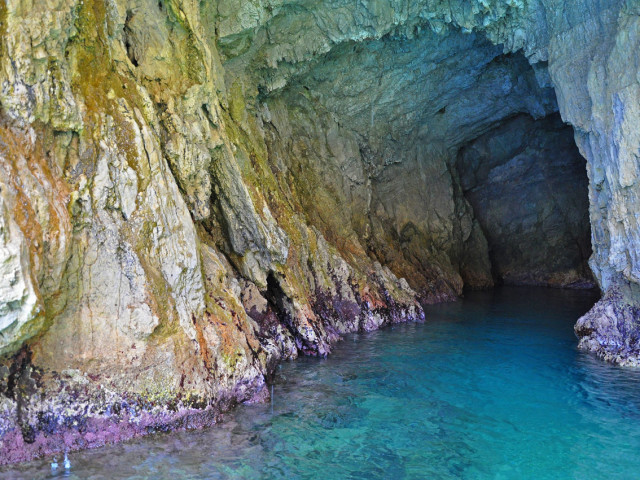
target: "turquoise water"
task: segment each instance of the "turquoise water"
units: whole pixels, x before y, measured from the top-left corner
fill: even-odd
[[[488,293],[470,293],[464,301],[428,309],[428,323],[403,325],[377,332],[347,336],[328,359],[304,358],[281,366],[274,387],[274,403],[241,407],[227,415],[225,423],[207,430],[156,436],[113,447],[73,454],[70,478],[95,479],[127,478],[142,479],[292,478],[343,479],[640,479],[640,371],[609,366],[576,349],[572,323],[594,303],[593,293],[538,289],[507,288]],[[20,478],[49,478],[47,466],[40,461],[3,474]]]

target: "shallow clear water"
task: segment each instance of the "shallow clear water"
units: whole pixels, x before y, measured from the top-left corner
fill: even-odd
[[[595,301],[592,293],[540,289],[505,288],[489,293],[470,293],[464,301],[430,308],[427,323],[403,325],[377,332],[347,336],[328,359],[305,358],[280,366],[272,404],[240,407],[226,417],[226,423],[207,430],[155,436],[130,443],[71,455],[73,467],[67,477],[89,479],[125,478],[146,479],[289,478],[364,479],[632,479],[640,476],[640,371],[610,366],[576,349],[572,323]],[[37,462],[12,470],[0,471],[0,476],[23,478],[50,478],[46,463]]]

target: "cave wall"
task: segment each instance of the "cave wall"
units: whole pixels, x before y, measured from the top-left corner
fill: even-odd
[[[552,34],[549,45],[549,70],[555,84],[562,118],[573,125],[577,145],[586,159],[589,178],[589,203],[593,250],[590,265],[603,293],[603,299],[575,325],[580,347],[595,352],[602,358],[622,364],[637,365],[639,357],[638,273],[638,228],[634,213],[637,209],[639,136],[633,125],[638,125],[638,57],[632,53],[637,49],[640,6],[634,1],[594,2],[572,2],[565,15],[548,16]],[[582,50],[575,46],[584,40],[586,46]]]
[[[487,239],[493,274],[499,282],[514,285],[540,285],[581,288],[593,288],[594,284],[588,261],[592,253],[588,212],[588,183],[585,160],[579,153],[574,141],[572,128],[563,123],[558,114],[535,120],[528,116],[519,115],[510,119],[466,145],[459,151],[456,167],[465,196],[473,207],[473,211]]]
[[[168,428],[184,428],[215,422],[219,412],[238,402],[265,399],[267,379],[278,361],[303,353],[325,355],[341,333],[424,317],[420,303],[456,298],[464,286],[492,286],[488,239],[468,199],[456,165],[459,149],[519,114],[541,120],[557,111],[573,126],[578,147],[587,160],[594,255],[590,265],[606,299],[580,322],[581,346],[607,353],[635,338],[638,230],[634,219],[637,170],[637,58],[627,59],[637,45],[638,9],[633,2],[584,0],[473,1],[448,0],[348,2],[338,1],[49,0],[37,6],[28,0],[9,0],[0,4],[0,262],[0,412],[1,457],[6,463],[65,448],[84,448]]]
[[[508,55],[481,36],[454,31],[442,36],[429,31],[417,38],[393,37],[335,48],[324,59],[290,81],[287,87],[261,97],[265,114],[265,125],[274,132],[266,137],[272,157],[282,160],[306,201],[305,210],[313,223],[332,239],[352,238],[396,274],[407,279],[423,301],[428,303],[455,298],[462,293],[463,285],[479,288],[493,285],[486,241],[470,206],[461,192],[454,165],[457,151],[464,144],[504,119],[522,112],[539,118],[557,110],[552,89],[538,80],[535,72],[522,55]],[[335,176],[348,178],[349,185],[335,191]],[[314,171],[313,181],[300,185],[310,170]],[[336,157],[331,151],[346,149]]]

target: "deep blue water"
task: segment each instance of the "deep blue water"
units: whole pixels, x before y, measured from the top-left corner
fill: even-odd
[[[226,416],[226,422],[208,430],[161,435],[103,449],[73,454],[70,478],[95,479],[128,478],[138,479],[297,478],[330,479],[640,479],[640,371],[611,366],[577,350],[572,323],[596,301],[591,292],[544,289],[504,288],[489,293],[469,293],[464,301],[428,309],[428,323],[400,325],[377,332],[347,336],[328,359],[304,358],[281,366],[274,387],[273,404],[242,406]],[[3,474],[20,478],[48,478],[48,465],[37,462]]]

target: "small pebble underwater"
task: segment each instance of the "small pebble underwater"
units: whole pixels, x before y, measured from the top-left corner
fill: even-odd
[[[490,292],[469,292],[463,301],[428,308],[426,324],[399,325],[380,331],[345,336],[328,358],[304,358],[280,365],[273,389],[273,403],[242,406],[225,415],[225,423],[205,430],[157,435],[124,444],[70,454],[71,468],[50,469],[51,458],[0,470],[0,478],[147,479],[216,479],[220,478],[319,479],[630,479],[640,476],[640,370],[615,367],[577,350],[572,324],[597,300],[593,292],[530,288],[503,288]]]

